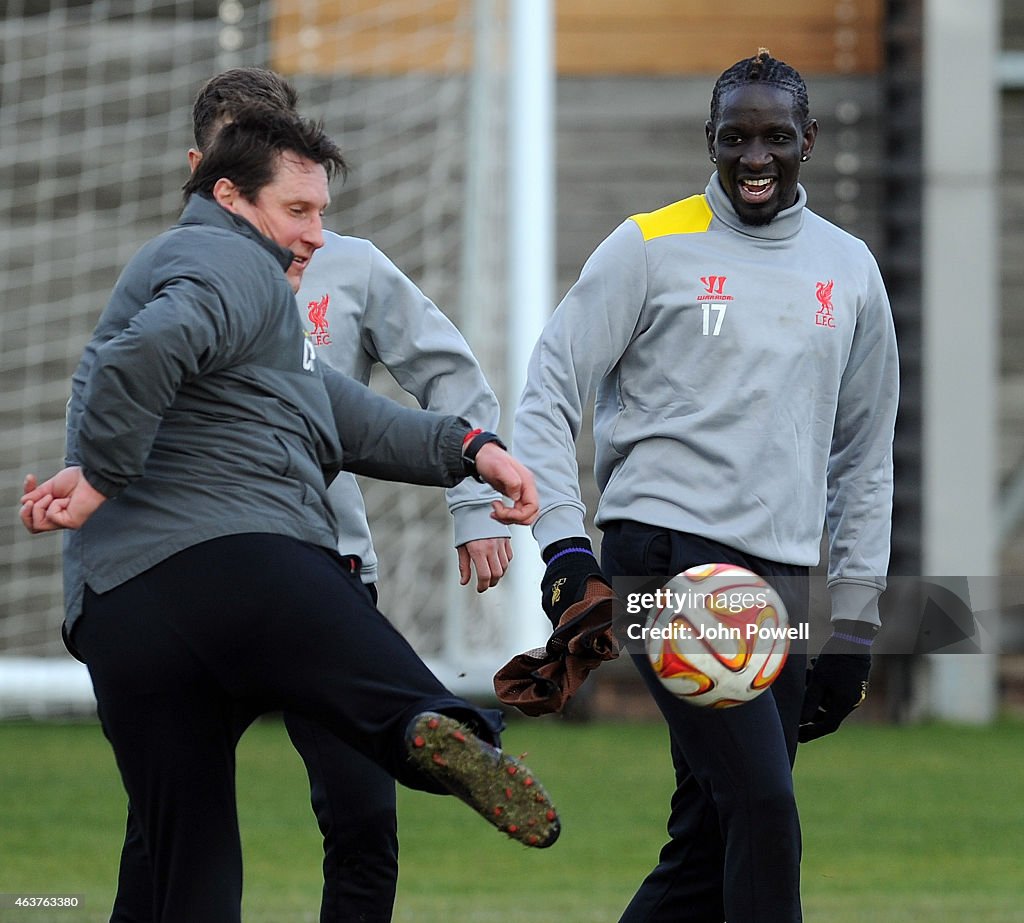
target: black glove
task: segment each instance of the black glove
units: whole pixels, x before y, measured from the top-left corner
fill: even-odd
[[[842,722],[866,698],[871,662],[870,647],[877,628],[872,624],[847,620],[838,620],[833,623],[833,635],[826,641],[819,654],[812,662],[808,673],[798,738],[801,743],[807,742],[836,731]]]
[[[588,578],[595,577],[606,583],[593,553],[590,541],[585,537],[574,537],[555,542],[545,548],[542,557],[547,566],[541,584],[542,606],[553,627],[557,628],[566,610],[573,604],[582,600]]]

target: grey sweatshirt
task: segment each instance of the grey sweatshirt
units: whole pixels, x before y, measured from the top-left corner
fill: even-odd
[[[877,600],[888,566],[892,495],[892,442],[898,395],[897,351],[890,308],[877,265],[864,243],[806,209],[806,192],[798,186],[798,202],[764,227],[745,226],[736,216],[715,173],[705,193],[626,220],[600,244],[549,321],[534,350],[514,429],[514,452],[537,476],[542,510],[533,530],[541,549],[555,540],[586,533],[574,450],[584,407],[595,394],[596,477],[601,493],[595,524],[625,519],[697,534],[757,556],[798,566],[817,564],[823,525],[827,523],[832,616],[878,622]]]
[[[460,418],[406,408],[329,369],[322,371],[296,314],[294,296],[284,274],[292,253],[260,235],[252,225],[202,196],[192,196],[177,226],[146,244],[124,269],[74,375],[68,411],[67,464],[80,464],[89,483],[109,498],[79,530],[65,533],[64,577],[67,628],[79,617],[84,584],[99,593],[118,585],[180,550],[219,536],[250,532],[282,534],[334,549],[337,525],[327,497],[327,481],[340,468],[387,479],[450,487],[462,478],[461,444],[470,426]]]
[[[425,409],[460,415],[479,427],[497,432],[499,413],[497,401],[468,345],[456,327],[395,265],[368,240],[324,232],[325,244],[314,256],[304,274],[297,300],[301,320],[321,362],[367,385],[374,365],[381,363],[403,389]],[[363,561],[362,576],[365,582],[376,582],[378,566],[361,493],[354,476],[343,472],[330,484],[329,495],[339,522],[338,548],[341,553],[358,555]],[[491,518],[491,503],[499,494],[469,478],[447,492],[448,505],[454,520],[454,546],[476,539],[509,536],[508,529]]]

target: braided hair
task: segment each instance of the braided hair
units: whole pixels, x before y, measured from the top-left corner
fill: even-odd
[[[761,47],[755,56],[739,61],[721,74],[714,87],[711,100],[710,117],[712,125],[717,125],[722,97],[731,90],[741,86],[757,83],[775,87],[791,94],[801,124],[806,125],[810,119],[807,87],[799,72],[789,65],[771,56],[767,48]]]

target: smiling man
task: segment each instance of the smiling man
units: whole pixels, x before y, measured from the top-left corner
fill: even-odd
[[[762,574],[783,595],[793,626],[807,622],[809,569],[818,559],[823,522],[828,524],[833,631],[805,684],[806,650],[794,643],[785,669],[769,691],[745,705],[707,710],[675,698],[660,684],[641,648],[632,659],[669,726],[677,785],[660,860],[627,907],[622,920],[692,923],[796,923],[802,919],[799,885],[801,842],[791,771],[798,743],[833,732],[864,696],[888,559],[892,488],[891,448],[898,395],[897,356],[891,311],[876,264],[866,245],[809,210],[799,175],[818,134],[799,73],[764,50],[724,71],[714,87],[705,138],[715,170],[704,193],[626,220],[597,248],[546,326],[532,356],[514,431],[514,448],[537,476],[541,510],[533,529],[547,566],[542,585],[546,611],[556,623],[592,578],[671,577],[692,566],[726,561]],[[594,522],[604,533],[599,567],[586,535],[574,447],[587,403],[595,397],[596,474],[601,495]]]
[[[796,204],[799,197],[798,182],[801,163],[810,159],[818,129],[817,122],[809,117],[806,90],[794,81],[751,80],[744,85],[739,82],[738,75],[730,74],[720,81],[712,100],[711,115],[705,127],[710,158],[717,166],[718,178],[737,215],[745,225],[766,226],[782,211]],[[768,65],[759,55],[760,67]],[[742,84],[745,92],[734,92]]]

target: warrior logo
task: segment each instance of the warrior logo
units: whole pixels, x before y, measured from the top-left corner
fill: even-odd
[[[704,284],[706,292],[713,295],[722,295],[726,278],[725,276],[719,276],[714,275],[710,276],[701,277],[700,281]]]
[[[821,282],[816,282],[816,297],[820,306],[815,316],[815,321],[816,325],[830,328],[835,328],[835,323],[833,313],[833,307],[831,298],[834,285],[834,281],[830,279],[827,283]]]
[[[308,302],[307,308],[309,320],[313,325],[313,330],[309,333],[317,346],[329,346],[331,341],[328,331],[329,324],[326,317],[329,301],[329,295],[325,294],[320,300]]]
[[[724,288],[727,278],[726,276],[712,275],[700,277],[700,281],[704,287],[705,294],[699,295],[697,301],[729,301],[733,300],[733,296],[724,294]]]

